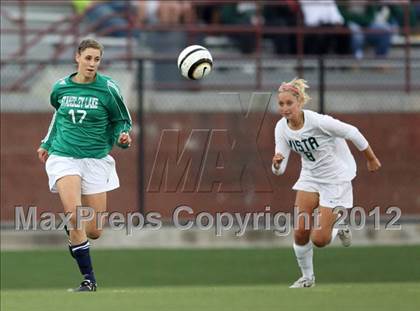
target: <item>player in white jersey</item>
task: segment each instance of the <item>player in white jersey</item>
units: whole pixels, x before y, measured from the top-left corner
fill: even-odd
[[[283,118],[277,122],[275,130],[275,154],[272,161],[272,170],[274,174],[281,175],[285,171],[291,150],[297,152],[301,157],[302,166],[300,176],[293,189],[297,191],[295,206],[299,213],[298,225],[294,230],[294,249],[302,275],[290,288],[298,288],[311,287],[315,285],[315,278],[313,268],[313,246],[323,247],[329,244],[338,232],[338,234],[344,246],[349,246],[351,242],[351,233],[349,229],[338,230],[334,226],[337,216],[333,209],[337,207],[352,208],[353,200],[351,180],[356,176],[356,163],[345,140],[349,140],[366,156],[368,171],[376,171],[382,166],[365,138],[357,128],[326,115],[303,109],[304,104],[310,99],[304,90],[308,87],[305,80],[295,79],[287,83],[283,83],[279,88],[278,98],[279,112]],[[318,207],[318,224],[314,227],[314,218],[310,217]]]

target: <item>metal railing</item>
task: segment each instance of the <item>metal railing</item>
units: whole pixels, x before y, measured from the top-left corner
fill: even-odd
[[[197,34],[218,35],[247,34],[255,34],[255,51],[249,55],[227,54],[218,55],[218,59],[245,59],[255,61],[255,89],[261,89],[262,83],[262,59],[278,56],[267,56],[263,51],[263,36],[269,34],[296,34],[296,53],[293,57],[297,60],[297,75],[302,76],[304,72],[303,67],[303,62],[306,56],[304,50],[305,35],[317,33],[334,34],[349,34],[350,30],[337,27],[305,27],[302,14],[298,12],[296,26],[291,27],[267,26],[263,24],[262,9],[264,5],[276,6],[283,5],[277,1],[254,1],[256,16],[255,23],[251,25],[231,25],[219,24],[201,25],[196,21],[190,24],[180,25],[141,25],[127,16],[127,28],[116,27],[107,29],[103,32],[97,32],[96,35],[104,36],[116,30],[127,30],[127,36],[122,40],[126,40],[124,52],[114,57],[126,60],[128,69],[133,69],[134,60],[140,57],[156,60],[160,59],[165,60],[173,59],[175,55],[155,54],[146,56],[134,52],[135,31],[147,32],[169,32],[174,31],[187,33],[192,44]],[[1,88],[5,91],[18,91],[22,81],[40,71],[45,67],[41,62],[34,68],[26,69],[25,62],[31,49],[45,36],[53,34],[72,38],[66,42],[62,40],[54,46],[54,52],[49,61],[53,62],[70,49],[74,49],[81,38],[93,32],[102,21],[112,16],[104,16],[100,19],[90,24],[82,30],[82,26],[85,15],[73,13],[57,21],[51,22],[48,26],[41,29],[29,28],[25,15],[32,6],[50,6],[52,1],[38,1],[16,0],[2,3],[1,16],[14,23],[17,27],[0,29],[2,34],[17,34],[19,38],[19,46],[15,52],[8,56],[5,60],[1,59],[1,70],[10,63],[21,62],[21,78],[6,88]],[[398,1],[390,1],[389,4],[397,4],[404,7],[404,27],[399,30],[404,39],[404,65],[405,75],[404,88],[407,93],[411,91],[411,67],[412,63],[410,39],[411,30],[409,16],[410,1],[402,0]],[[196,8],[205,5],[215,5],[234,4],[242,1],[229,1],[225,0],[207,1],[192,1],[192,5]],[[14,17],[7,11],[11,6],[19,9],[19,17]],[[69,1],[55,1],[54,5],[58,6],[69,5]],[[65,25],[65,30],[57,30],[58,25]],[[363,29],[365,33],[379,32],[374,30]],[[126,6],[130,5],[130,1],[125,0]]]

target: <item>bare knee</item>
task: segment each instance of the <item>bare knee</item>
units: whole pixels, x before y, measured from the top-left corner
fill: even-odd
[[[94,240],[99,238],[102,234],[102,230],[91,230],[93,231],[86,232],[86,234],[89,239],[93,239]]]
[[[312,243],[317,247],[321,248],[327,246],[330,242],[331,238],[330,236],[322,235],[312,235],[311,238]]]
[[[311,231],[302,229],[298,229],[294,231],[294,240],[296,244],[301,245],[305,245],[309,242],[310,236],[310,232]]]

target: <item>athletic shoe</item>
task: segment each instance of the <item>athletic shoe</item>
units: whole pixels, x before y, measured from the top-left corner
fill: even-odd
[[[307,288],[314,287],[315,285],[315,278],[313,275],[312,278],[303,277],[303,276],[300,278],[292,284],[289,288]]]
[[[97,290],[97,284],[90,281],[91,280],[86,279],[81,283],[79,287],[72,290],[74,292],[93,292]]]
[[[349,247],[352,243],[352,234],[349,228],[345,228],[347,229],[340,229],[337,234],[338,234],[339,238],[340,239],[343,246],[345,247]]]

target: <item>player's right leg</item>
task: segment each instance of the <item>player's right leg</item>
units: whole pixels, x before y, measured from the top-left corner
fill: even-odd
[[[71,219],[70,217],[72,227],[69,231],[70,245],[70,250],[78,265],[80,271],[84,278],[84,280],[76,291],[96,291],[96,282],[92,266],[89,250],[89,244],[85,229],[86,223],[77,220],[77,208],[82,206],[81,195],[81,177],[78,175],[67,175],[69,176],[64,176],[57,180],[56,185],[57,190],[58,190],[65,214],[71,214]]]
[[[294,244],[293,246],[299,267],[301,268],[302,276],[295,283],[290,286],[290,288],[298,288],[313,287],[315,284],[315,280],[313,268],[313,246],[310,240],[311,229],[313,224],[312,213],[319,203],[319,198],[318,193],[298,190],[296,196],[295,207],[298,211],[297,227],[294,228]]]

